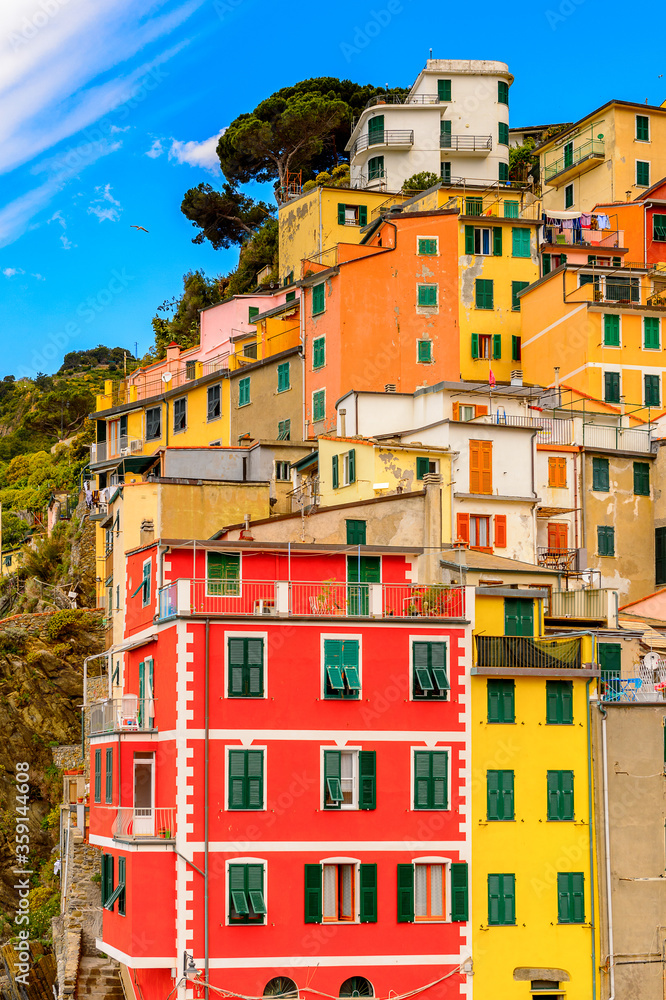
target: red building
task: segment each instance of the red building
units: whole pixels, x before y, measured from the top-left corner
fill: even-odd
[[[638,197],[631,201],[604,203],[596,204],[594,211],[608,214],[611,228],[623,231],[622,244],[628,248],[627,260],[646,266],[655,265],[666,262],[666,178],[662,178],[649,188],[641,192]]]
[[[202,982],[244,998],[316,991],[333,996],[385,996],[418,990],[425,998],[467,996],[467,976],[459,970],[472,948],[468,921],[469,803],[469,628],[464,611],[474,592],[416,583],[420,549],[241,542],[183,542],[162,540],[127,554],[126,645],[109,699],[90,707],[92,799],[89,841],[102,849],[103,951],[129,967],[137,997],[147,1000],[206,995],[202,987],[182,979],[184,966],[191,956]]]

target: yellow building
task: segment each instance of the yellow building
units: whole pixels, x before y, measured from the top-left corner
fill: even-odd
[[[597,675],[590,637],[548,640],[543,637],[543,591],[494,587],[476,587],[473,667],[471,671],[472,903],[471,912],[475,996],[500,1000],[527,1000],[534,995],[584,1000],[597,996],[598,962],[596,879],[588,694]]]
[[[592,112],[538,147],[540,180],[543,186],[543,209],[578,211],[588,213],[598,204],[632,199],[666,175],[666,106],[656,106],[613,100]]]

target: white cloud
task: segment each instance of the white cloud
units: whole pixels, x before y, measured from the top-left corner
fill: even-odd
[[[114,134],[121,133],[125,132],[129,130],[131,126],[120,127],[115,125],[111,125],[109,129],[110,134]]]
[[[164,152],[161,139],[155,139],[152,144],[151,148],[144,154],[147,156],[154,159],[159,157]]]
[[[219,171],[219,159],[216,152],[219,139],[225,129],[200,142],[194,141],[181,142],[173,138],[169,152],[169,159],[175,159],[179,163],[203,168],[212,171]]]
[[[118,221],[122,210],[120,202],[115,199],[111,193],[111,185],[107,183],[106,185],[94,187],[98,196],[90,204],[88,208],[88,213],[96,216],[100,222],[107,221]]]
[[[17,268],[8,267],[3,269],[2,274],[7,278],[11,278],[17,275],[21,275],[25,273],[23,269]]]
[[[39,273],[31,273],[31,276],[35,278],[37,280],[42,281],[46,280],[44,276]]]
[[[60,210],[58,210],[47,220],[47,224],[50,224],[52,222],[57,221],[62,228],[65,229],[67,225],[64,219]]]
[[[72,243],[65,234],[60,236],[60,241],[62,244],[62,249],[69,250],[76,247],[77,245]]]

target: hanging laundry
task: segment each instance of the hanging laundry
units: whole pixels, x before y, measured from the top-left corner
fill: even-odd
[[[589,228],[592,218],[591,214],[582,214],[580,217],[580,222],[582,227]]]
[[[610,229],[610,223],[609,216],[605,214],[597,214],[596,216],[598,228],[601,229]]]

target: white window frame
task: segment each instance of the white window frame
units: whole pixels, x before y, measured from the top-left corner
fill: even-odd
[[[290,465],[289,461],[281,460],[275,460],[275,477],[276,481],[281,482],[287,482],[291,481],[290,470]],[[287,469],[287,476],[278,476],[278,466],[283,467],[281,471],[285,471],[284,470],[285,465]]]
[[[414,642],[431,642],[443,643],[446,647],[446,661],[447,677],[449,681],[449,696],[447,702],[452,702],[450,692],[451,688],[450,661],[451,644],[449,635],[444,635],[431,633],[427,634],[415,634],[409,633],[408,637],[409,647],[409,667],[410,671],[409,680],[409,701],[416,701],[420,704],[428,701],[428,699],[420,698],[414,699],[413,685],[414,677]],[[434,699],[437,703],[442,704],[443,699]]]
[[[610,314],[619,316],[619,345],[607,345],[604,340],[605,334],[604,324],[606,320],[602,320],[601,336],[602,342],[602,349],[607,350],[618,350],[622,348],[623,342],[623,317],[622,313],[612,313],[609,311],[604,311],[603,316]],[[660,330],[660,341],[661,339],[661,328]],[[641,340],[643,331],[641,329]]]
[[[605,377],[606,373],[615,373],[619,375],[619,387],[620,403],[622,399],[623,389],[622,367],[619,365],[611,365],[605,364],[602,369],[602,376],[601,393],[602,401],[606,403],[605,396]],[[610,403],[611,406],[615,405],[616,406],[621,404],[615,403]]]
[[[642,188],[649,188],[652,183],[652,178],[651,161],[647,160],[639,159],[635,159],[635,175],[634,186]],[[643,163],[647,163],[648,167],[648,172],[649,176],[647,185],[641,184],[638,183],[637,173],[638,169],[638,162]]]
[[[494,227],[478,226],[473,226],[474,236],[474,256],[493,256],[493,237],[492,228]],[[488,251],[486,254],[481,248],[478,252],[476,248],[477,236],[477,232],[479,235],[479,245],[483,246],[483,233],[484,231],[488,233]]]
[[[320,747],[320,806],[323,811],[327,812],[354,811],[359,811],[359,792],[360,788],[359,773],[359,752],[363,747],[346,745],[342,747],[332,745]],[[334,809],[325,805],[326,794],[325,789],[325,776],[324,757],[325,751],[336,751],[342,753],[349,753],[353,755],[354,759],[353,784],[353,804],[342,804]]]
[[[651,144],[651,121],[650,116],[645,114],[641,115],[635,114],[635,120],[634,141],[646,144]],[[647,118],[648,122],[648,140],[639,139],[637,138],[638,127],[637,125],[638,117]]]
[[[321,688],[320,697],[327,702],[331,701],[358,704],[362,701],[363,681],[363,633],[341,633],[321,632],[320,637],[320,684]],[[358,699],[346,698],[333,699],[326,696],[325,650],[324,644],[326,640],[332,640],[341,641],[350,640],[358,642],[358,663],[359,681],[361,688]],[[347,588],[347,581],[335,581],[342,584]]]
[[[322,867],[322,924],[333,925],[343,925],[356,924],[360,923],[360,895],[359,891],[360,869],[360,860],[355,858],[347,857],[334,857],[322,859],[319,863]],[[340,865],[343,864],[353,865],[353,877],[354,881],[352,889],[354,904],[354,912],[353,919],[349,920],[332,919],[324,917],[325,905],[324,895],[325,891],[325,884],[323,868],[326,865]]]
[[[207,411],[206,422],[208,423],[213,422],[222,418],[222,387],[221,383],[216,383],[207,387],[206,402],[207,406],[206,407]],[[208,417],[209,392],[216,388],[219,390],[219,402],[220,412],[218,416],[214,417]]]
[[[464,422],[468,422],[475,419],[476,413],[476,408],[475,404],[461,403],[459,406],[459,419]],[[464,409],[473,411],[472,412],[471,416],[463,417],[460,412]]]
[[[422,814],[451,812],[452,788],[451,782],[452,768],[452,749],[450,745],[444,746],[437,745],[433,747],[424,745],[418,746],[412,745],[410,748],[410,794],[409,811],[415,814]],[[415,752],[445,752],[447,755],[447,787],[448,797],[447,806],[443,809],[436,808],[428,809],[416,809],[414,805],[415,797]]]
[[[246,857],[234,858],[236,857],[225,860],[225,879],[224,883],[225,895],[224,899],[225,913],[225,926],[252,927],[258,927],[267,926],[268,922],[268,911],[269,907],[268,898],[267,861],[266,859],[255,857]],[[232,865],[239,865],[242,864],[261,864],[263,867],[263,893],[265,906],[267,911],[262,922],[257,922],[253,924],[238,924],[230,922],[230,900],[229,867]]]
[[[185,395],[173,400],[172,409],[172,431],[174,435],[184,433],[188,430],[188,397]],[[176,430],[175,425],[175,412],[176,404],[184,401],[185,407],[185,426]]]
[[[647,348],[643,346],[644,338],[644,324],[642,324],[641,335],[641,350],[656,353],[662,353],[662,322],[660,316],[648,316],[644,314],[643,319],[649,318],[650,319],[657,319],[658,323],[659,346],[656,348]],[[651,372],[645,372],[645,374],[651,374]]]
[[[145,588],[142,587],[142,608],[150,607],[152,596],[153,583],[152,578],[152,560],[151,558],[142,562],[142,583],[146,579],[145,568],[148,564],[150,568],[149,573],[147,578],[149,582],[149,588],[148,599],[146,600]]]
[[[224,748],[224,802],[223,811],[233,814],[244,813],[256,813],[267,812],[267,763],[268,759],[267,748],[267,744],[261,745],[244,745],[226,744]],[[261,809],[255,809],[247,810],[230,808],[228,804],[229,800],[229,752],[232,750],[251,750],[262,751],[263,755],[263,770],[262,805]]]
[[[224,636],[224,664],[223,675],[224,688],[223,699],[238,702],[238,698],[229,699],[228,693],[229,687],[229,661],[228,642],[229,638],[249,638],[263,639],[264,643],[264,663],[263,661],[264,681],[263,686],[264,692],[262,697],[253,697],[252,701],[266,700],[268,697],[268,631],[238,629],[240,630],[225,630],[223,634]],[[247,747],[253,749],[256,747]]]
[[[411,863],[414,869],[414,923],[423,924],[439,924],[451,922],[451,904],[452,900],[451,885],[451,859],[440,856],[426,856],[412,859]],[[418,865],[427,865],[430,864],[440,864],[444,866],[443,881],[443,890],[445,894],[445,900],[444,913],[441,918],[422,918],[416,919],[416,876],[415,867]]]

